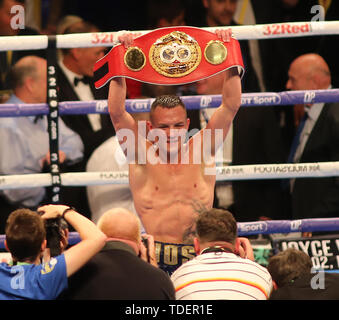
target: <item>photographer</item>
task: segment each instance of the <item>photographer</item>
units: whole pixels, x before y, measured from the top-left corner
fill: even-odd
[[[194,240],[194,245],[197,256],[191,260],[186,262],[173,273],[171,277],[176,289],[176,300],[208,300],[223,299],[236,300],[259,299],[268,299],[272,289],[272,280],[270,274],[265,268],[254,262],[253,250],[248,239],[237,237],[237,223],[233,216],[229,211],[221,209],[212,209],[199,215],[196,222],[196,232],[197,236]]]
[[[74,300],[92,300],[96,299],[105,300],[173,300],[175,295],[173,285],[168,275],[162,270],[156,267],[156,262],[154,250],[154,242],[153,237],[149,235],[144,235],[147,241],[149,253],[149,259],[147,259],[147,251],[142,242],[141,235],[141,227],[139,218],[134,214],[127,210],[122,208],[115,208],[104,213],[99,220],[97,225],[100,230],[108,236],[105,247],[88,262],[88,263],[69,279],[69,288],[62,298]],[[150,263],[145,262],[149,260]]]
[[[35,212],[28,209],[19,209],[14,211],[9,215],[6,226],[6,235],[5,246],[12,256],[13,265],[9,265],[5,263],[0,263],[0,300],[19,299],[56,299],[63,290],[67,288],[68,283],[67,278],[73,274],[104,246],[106,237],[91,221],[75,211],[74,209],[63,205],[47,205],[39,208],[39,212],[41,216]],[[46,246],[46,239],[45,220],[60,218],[61,217],[66,220],[79,234],[82,240],[63,253],[45,263],[41,264],[41,258]]]

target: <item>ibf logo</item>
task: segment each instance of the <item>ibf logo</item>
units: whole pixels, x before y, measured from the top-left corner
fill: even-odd
[[[306,104],[313,103],[313,99],[315,98],[316,94],[314,91],[308,91],[304,93],[304,103]]]

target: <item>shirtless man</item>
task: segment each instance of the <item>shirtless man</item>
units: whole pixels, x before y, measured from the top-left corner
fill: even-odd
[[[240,106],[241,100],[241,84],[237,68],[234,67],[224,71],[225,77],[222,95],[222,104],[214,113],[205,129],[200,131],[185,143],[175,129],[181,129],[181,133],[188,131],[190,121],[187,117],[185,106],[177,96],[162,96],[157,98],[152,105],[149,122],[147,122],[147,128],[151,131],[157,129],[165,138],[165,142],[159,137],[152,140],[142,136],[138,130],[138,125],[130,114],[125,110],[126,84],[124,78],[114,78],[110,83],[108,102],[110,115],[121,145],[126,153],[126,145],[131,144],[125,139],[119,138],[119,130],[128,129],[134,134],[135,139],[133,147],[135,160],[129,163],[129,181],[136,209],[148,234],[152,234],[156,241],[178,244],[182,244],[185,232],[192,226],[199,209],[210,209],[213,204],[214,190],[216,175],[206,174],[206,169],[215,167],[214,161],[208,163],[202,153],[208,148],[213,160],[213,158],[223,141],[216,143],[214,138],[218,130],[222,133],[222,141],[226,136],[230,125]],[[218,37],[224,41],[230,41],[231,29],[215,31]],[[125,34],[119,40],[127,48],[133,44],[133,34]],[[205,132],[210,131],[211,136],[210,143],[205,145],[203,137]],[[151,153],[159,157],[160,163],[154,163],[150,158]],[[200,164],[193,160],[197,152],[200,152]],[[200,138],[201,148],[193,147]],[[145,145],[145,152],[141,151],[140,143]],[[174,156],[178,156],[178,161],[170,161]],[[182,159],[188,156],[188,163]],[[142,161],[145,157],[146,161]]]

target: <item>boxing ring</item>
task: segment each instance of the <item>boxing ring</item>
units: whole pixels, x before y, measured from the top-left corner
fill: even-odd
[[[59,173],[58,144],[58,125],[57,118],[61,115],[70,115],[96,113],[108,113],[107,100],[57,102],[55,68],[56,62],[56,52],[58,48],[105,46],[110,47],[118,44],[117,38],[124,31],[114,32],[60,35],[54,36],[26,36],[0,37],[0,51],[43,49],[47,49],[48,78],[48,95],[47,104],[2,104],[0,110],[0,117],[17,117],[43,115],[48,115],[50,146],[52,164],[50,173],[15,175],[0,175],[0,190],[22,188],[43,187],[52,186],[53,193],[51,199],[51,203],[58,203],[60,188],[64,186],[81,186],[115,184],[128,184],[128,172],[97,172]],[[216,181],[223,181],[261,179],[285,179],[294,178],[339,176],[339,161],[337,162],[298,163],[232,166],[217,167]],[[233,33],[238,40],[245,39],[262,39],[327,35],[339,34],[339,21],[322,22],[300,22],[232,27]],[[339,218],[288,220],[254,221],[250,222],[238,222],[238,232],[240,236],[281,233],[331,231],[339,231]],[[241,107],[290,105],[310,103],[331,102],[339,102],[339,89],[324,90],[277,92],[251,93],[242,94]],[[185,96],[181,98],[188,109],[215,108],[221,104],[221,95],[207,95],[205,96]],[[127,99],[125,108],[130,112],[148,112],[154,99]],[[75,232],[71,232],[68,240],[71,245],[79,242],[79,235]],[[0,249],[4,248],[4,235],[0,235]],[[212,32],[217,28],[202,28]],[[149,31],[137,31],[143,34]]]

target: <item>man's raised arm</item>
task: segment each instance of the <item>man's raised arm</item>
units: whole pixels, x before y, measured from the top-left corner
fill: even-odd
[[[117,132],[121,129],[125,129],[136,130],[136,123],[133,117],[127,112],[125,108],[126,94],[126,83],[125,78],[114,78],[110,83],[109,93],[108,98],[108,108],[111,119],[116,132]]]
[[[222,141],[224,141],[229,130],[231,124],[241,104],[241,81],[237,66],[224,71],[225,76],[223,84],[222,95],[222,103],[220,107],[216,109],[208,123],[206,129],[211,129],[212,145],[211,155],[215,155],[217,149],[222,145],[215,145],[215,138],[216,129],[223,129],[223,134]],[[219,37],[220,37],[225,41],[230,38],[230,29],[221,31],[216,31]]]
[[[137,123],[131,115],[127,112],[125,107],[127,88],[125,78],[121,77],[112,79],[110,83],[108,99],[108,108],[111,120],[115,129],[119,142],[121,145],[126,156],[131,156],[134,157],[134,151],[128,155],[127,155],[128,151],[126,149],[126,142],[125,138],[127,137],[127,145],[134,147],[128,150],[137,150],[138,128]],[[132,45],[133,41],[134,35],[130,33],[122,35],[118,38],[121,43],[127,48]],[[128,136],[134,138],[134,143],[129,141],[128,140]],[[125,130],[129,130],[129,135]]]

